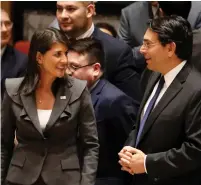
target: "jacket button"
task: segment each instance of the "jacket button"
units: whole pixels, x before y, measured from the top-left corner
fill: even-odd
[[[160,178],[154,178],[154,182],[157,182],[159,179]]]

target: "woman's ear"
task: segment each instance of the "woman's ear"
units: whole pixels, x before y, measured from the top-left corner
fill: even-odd
[[[43,59],[43,55],[39,52],[37,52],[36,55],[36,60],[38,64],[42,64]]]

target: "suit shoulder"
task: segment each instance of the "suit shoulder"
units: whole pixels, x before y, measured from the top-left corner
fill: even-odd
[[[120,51],[123,51],[125,49],[129,49],[131,50],[130,46],[129,46],[123,41],[113,37],[99,30],[97,30],[98,34],[97,35],[97,39],[99,39],[102,43],[104,48],[106,48],[106,50],[114,51],[117,54],[122,52]]]
[[[22,82],[24,78],[25,77],[20,77],[22,78],[9,78],[5,80],[5,84],[6,90],[9,96],[11,96],[17,93],[18,89],[19,89],[20,85]]]
[[[14,48],[13,49],[14,53],[15,51],[16,59],[21,62],[26,62],[28,60],[28,56],[25,54],[19,51]]]
[[[73,77],[68,76],[68,80],[70,84],[70,89],[73,95],[74,94],[76,96],[80,96],[86,87],[87,85],[87,81],[77,79]]]
[[[139,11],[139,9],[141,9],[147,6],[148,4],[148,2],[138,1],[135,2],[122,9],[122,11],[126,12],[129,13],[127,12],[133,13],[133,11]]]
[[[132,101],[132,100],[129,96],[128,97],[125,93],[115,86],[108,81],[106,79],[106,83],[104,87],[103,86],[102,95],[109,101],[114,101],[120,99],[118,98],[122,98],[127,99]]]
[[[200,91],[201,93],[201,73],[196,70],[198,69],[192,68],[192,70],[187,79],[187,85],[190,86],[191,91]]]

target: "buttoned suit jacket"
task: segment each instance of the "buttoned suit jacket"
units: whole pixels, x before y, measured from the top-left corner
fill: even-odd
[[[1,154],[1,159],[2,183],[6,179],[9,183],[31,185],[41,176],[47,185],[73,185],[94,185],[98,161],[98,148],[99,148],[97,131],[94,113],[90,95],[86,87],[86,82],[69,77],[68,78],[68,84],[59,88],[56,97],[54,106],[51,115],[44,131],[42,131],[39,123],[34,93],[27,95],[16,93],[23,78],[10,79],[6,80],[6,92],[2,107],[1,130],[1,139],[2,143]],[[14,150],[13,149],[15,130],[18,144]]]
[[[1,59],[1,96],[3,100],[3,97],[5,89],[5,79],[8,78],[15,78],[20,77],[24,75],[27,67],[27,56],[24,54],[16,50],[16,49],[9,45],[8,44],[3,55]]]
[[[95,87],[91,92],[92,101],[95,112],[96,117],[100,148],[99,153],[99,163],[98,165],[96,185],[125,185],[125,177],[118,162],[118,153],[122,148],[131,130],[133,125],[135,124],[137,112],[139,107],[139,104],[105,79],[100,79],[100,80]]]
[[[149,97],[157,81],[159,80],[160,74],[152,71],[152,73],[141,104],[139,109],[136,128],[134,128],[125,144],[135,147],[141,150],[146,154],[147,154],[146,163],[147,174],[141,174],[139,175],[135,174],[133,179],[135,185],[149,185],[153,184],[164,185],[176,185],[180,184],[185,185],[197,185],[201,183],[200,170],[201,172],[201,95],[201,75],[187,63],[185,65],[173,81],[149,116],[142,131],[138,145],[136,146],[136,139],[139,128],[141,115],[143,108]]]

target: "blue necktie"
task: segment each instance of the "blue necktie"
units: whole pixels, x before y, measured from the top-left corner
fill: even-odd
[[[152,110],[158,97],[160,92],[163,87],[165,81],[163,76],[162,76],[159,81],[159,84],[156,91],[154,95],[149,103],[145,113],[142,119],[141,118],[140,127],[137,135],[136,144],[135,146],[137,146],[140,137],[146,121]]]

